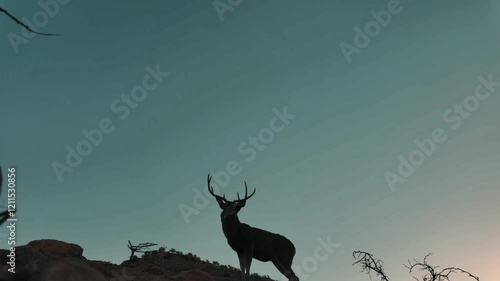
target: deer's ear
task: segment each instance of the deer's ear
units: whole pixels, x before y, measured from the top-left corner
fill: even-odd
[[[241,208],[245,206],[246,205],[246,201],[242,201],[238,203],[238,207]]]

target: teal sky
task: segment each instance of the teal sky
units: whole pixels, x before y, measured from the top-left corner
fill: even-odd
[[[354,45],[355,27],[364,28],[373,18],[369,11],[387,9],[388,1],[244,1],[220,18],[210,1],[109,1],[68,1],[39,31],[61,33],[60,37],[35,36],[19,46],[17,54],[8,38],[12,32],[22,36],[21,28],[0,14],[0,126],[0,165],[17,167],[18,243],[23,244],[35,239],[52,238],[82,245],[85,257],[119,263],[128,257],[127,242],[154,242],[238,268],[237,256],[228,246],[222,233],[219,208],[213,198],[186,221],[178,206],[193,206],[194,190],[206,190],[206,175],[224,170],[229,161],[238,161],[240,170],[222,191],[231,199],[244,189],[243,181],[258,190],[239,215],[242,222],[286,236],[296,245],[295,265],[300,266],[314,254],[318,237],[341,245],[304,280],[370,280],[352,265],[352,250],[366,250],[385,260],[387,272],[393,280],[411,280],[402,264],[409,258],[420,258],[433,251],[432,264],[466,268],[486,281],[498,280],[500,259],[499,187],[500,133],[499,116],[500,86],[488,98],[481,100],[466,119],[454,111],[447,117],[462,120],[460,127],[442,115],[474,94],[480,76],[500,82],[500,0],[401,1],[401,12],[392,16],[390,23],[348,62],[339,46],[343,42]],[[66,145],[74,148],[85,138],[81,131],[96,129],[103,118],[109,118],[114,128],[71,173],[64,173],[60,182],[52,166],[55,161],[65,165]],[[388,172],[398,175],[399,155],[406,159],[417,147],[414,141],[430,138],[434,129],[441,128],[447,138],[406,178],[391,189],[384,175]],[[171,73],[123,118],[110,105],[123,95],[142,83],[148,66]],[[295,117],[251,158],[237,149],[241,144],[259,133],[284,106]],[[0,1],[0,5],[19,17],[31,18],[42,9],[36,1]],[[271,263],[253,262],[251,271],[282,278]]]

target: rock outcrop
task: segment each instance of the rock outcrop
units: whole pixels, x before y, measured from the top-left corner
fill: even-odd
[[[124,262],[119,265],[108,262],[88,260],[83,256],[83,248],[78,245],[50,239],[32,241],[26,245],[15,247],[15,273],[10,273],[9,257],[10,249],[0,251],[0,281],[7,281],[242,281],[239,269],[216,262],[203,261],[197,256],[191,253],[186,254],[172,249],[168,251],[151,251],[138,258]],[[273,281],[264,276],[252,275],[252,281]]]
[[[14,247],[14,254],[13,256],[10,250],[0,250],[0,280],[11,281],[23,281],[29,279],[32,274],[38,270],[37,261],[41,259],[43,255],[33,249],[32,247],[25,245],[25,246]],[[13,269],[11,265],[15,266]]]
[[[28,243],[28,245],[34,249],[42,254],[51,256],[68,257],[81,258],[83,253],[83,248],[78,245],[56,240],[48,239],[42,240],[35,240]]]
[[[108,281],[100,272],[86,264],[84,261],[72,258],[62,258],[53,261],[46,265],[42,269],[35,273],[33,275],[29,281]]]

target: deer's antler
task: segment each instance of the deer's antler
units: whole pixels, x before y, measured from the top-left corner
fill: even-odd
[[[256,190],[256,189],[255,187],[253,192],[249,197],[247,194],[247,185],[246,181],[244,182],[245,186],[245,197],[244,199],[240,199],[239,194],[240,193],[237,193],[238,199],[237,201],[242,202],[240,201],[245,201],[249,199],[255,194]]]
[[[207,179],[207,181],[208,189],[211,195],[219,199],[220,201],[221,199],[223,203],[228,203],[228,201],[225,197],[225,195],[221,196],[217,195],[213,192],[213,188],[210,183],[212,177],[209,173]]]

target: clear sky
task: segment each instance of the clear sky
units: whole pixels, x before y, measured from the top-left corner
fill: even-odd
[[[301,280],[369,280],[352,265],[352,250],[366,250],[385,260],[387,272],[393,280],[411,280],[402,264],[409,258],[421,258],[432,251],[431,264],[463,267],[487,281],[497,281],[500,275],[500,208],[499,169],[500,151],[500,87],[496,81],[500,81],[500,0],[406,1],[319,1],[232,1],[219,15],[211,1],[68,1],[46,19],[37,1],[0,1],[0,6],[36,25],[48,20],[39,31],[61,33],[60,37],[36,36],[27,40],[17,25],[0,14],[0,165],[17,167],[18,243],[23,244],[35,239],[50,238],[81,244],[86,258],[120,262],[128,257],[127,242],[153,242],[238,267],[237,255],[229,248],[221,230],[220,209],[212,197],[208,203],[197,192],[205,191],[207,172],[223,174],[229,164],[232,174],[222,191],[231,199],[244,189],[244,180],[258,191],[239,214],[242,222],[287,236],[296,246],[295,265],[309,276]],[[102,126],[107,132],[88,153],[88,141],[82,130],[91,131]],[[271,263],[253,262],[252,271],[281,278]],[[329,239],[338,246],[331,253],[321,248],[322,261],[314,257],[315,249]],[[373,23],[373,12],[390,9],[391,20],[381,17],[384,27]],[[365,25],[381,29],[365,42],[355,27],[365,30]],[[68,148],[75,150],[79,149],[89,155],[67,160]],[[141,101],[125,100],[133,92]],[[161,73],[151,77],[157,66]],[[146,95],[137,96],[147,86]]]

